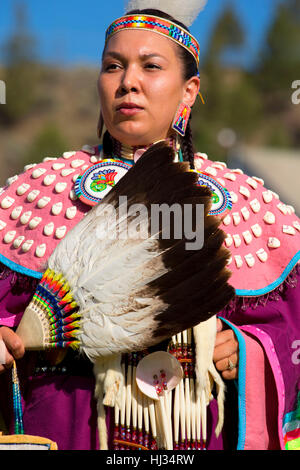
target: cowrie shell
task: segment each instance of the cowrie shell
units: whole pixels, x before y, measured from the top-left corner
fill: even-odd
[[[2,231],[7,225],[7,223],[1,220],[0,221],[0,231]]]
[[[33,230],[41,223],[42,219],[43,218],[38,217],[34,217],[30,222],[29,224],[29,228],[32,230]]]
[[[68,208],[66,212],[66,217],[70,220],[74,219],[74,216],[75,218],[77,212],[77,208],[74,206],[69,208]]]
[[[23,207],[21,206],[16,207],[11,213],[11,217],[13,220],[17,220],[20,216],[23,210]]]
[[[227,167],[225,163],[226,162],[221,162],[217,161],[215,162],[211,165],[215,168],[222,170]]]
[[[21,248],[24,253],[27,253],[31,248],[34,243],[34,241],[32,240],[27,240],[27,241],[23,243],[22,248]]]
[[[263,248],[259,250],[256,253],[256,254],[260,261],[265,262],[267,261],[268,257],[268,255],[266,251]]]
[[[227,247],[230,247],[232,245],[233,241],[232,236],[229,234],[228,234],[225,240],[225,243]]]
[[[235,235],[233,235],[234,244],[237,249],[240,245],[241,245],[242,241],[240,236],[237,234]]]
[[[84,166],[85,161],[83,160],[78,159],[71,162],[71,167],[75,169],[76,169],[82,166],[83,164]]]
[[[238,201],[238,197],[236,193],[232,191],[230,193],[231,198],[233,203],[237,203]]]
[[[268,240],[268,247],[271,248],[279,248],[281,244],[279,240],[275,237],[270,237]]]
[[[65,169],[61,171],[61,176],[66,177],[74,173],[76,171],[73,169]]]
[[[22,225],[26,225],[29,221],[32,215],[32,212],[30,211],[25,212],[22,216],[21,215],[20,221]]]
[[[206,173],[212,176],[217,176],[217,172],[216,168],[215,168],[208,166],[205,170]]]
[[[252,187],[253,189],[257,189],[258,185],[258,183],[252,178],[248,178],[246,181],[248,185]]]
[[[217,178],[217,180],[224,188],[226,185],[225,181],[221,178]]]
[[[237,212],[236,212],[232,214],[233,222],[235,226],[239,225],[240,221],[241,223],[241,218],[239,213]]]
[[[249,189],[243,186],[240,186],[239,190],[240,194],[241,194],[247,198],[251,197],[250,196],[250,191],[248,190]]]
[[[52,169],[56,171],[58,171],[64,168],[65,167],[65,163],[55,163],[52,165]]]
[[[255,259],[253,255],[252,254],[249,254],[245,255],[245,260],[246,262],[249,267],[253,267],[255,263]]]
[[[44,196],[44,197],[39,200],[37,204],[38,208],[42,209],[48,205],[48,204],[51,200],[51,198],[49,197]]]
[[[24,170],[25,172],[37,166],[37,164],[29,164],[25,166],[24,165]]]
[[[197,157],[199,157],[205,160],[208,160],[208,155],[206,153],[198,152],[196,153]]]
[[[250,244],[253,239],[252,234],[251,235],[250,231],[246,230],[248,231],[243,232],[243,234],[242,234],[246,244]]]
[[[17,195],[21,196],[25,194],[30,188],[30,185],[25,183],[24,183],[18,187],[16,191]]]
[[[293,215],[295,213],[295,209],[294,207],[290,205],[286,205],[287,210],[289,215]]]
[[[45,257],[44,256],[46,252],[46,248],[47,248],[46,244],[41,244],[43,245],[40,245],[36,248],[35,255],[39,258]]]
[[[296,233],[295,228],[291,226],[285,225],[283,225],[282,229],[283,233],[291,235],[295,235]]]
[[[262,234],[262,229],[259,224],[256,224],[252,226],[251,227],[253,233],[256,237],[260,237]]]
[[[54,161],[57,160],[57,157],[47,157],[43,159],[43,163],[44,162]]]
[[[71,190],[69,196],[72,201],[75,201],[77,198],[77,196],[74,190]]]
[[[247,221],[250,217],[250,213],[247,207],[243,207],[240,211],[242,214],[244,220]]]
[[[24,236],[20,236],[16,238],[13,243],[13,247],[16,249],[18,249],[21,245],[25,239],[25,237]]]
[[[239,255],[235,255],[234,257],[236,265],[237,268],[241,268],[243,264],[243,261],[241,256]]]
[[[294,227],[299,231],[300,231],[300,223],[298,221],[294,221],[293,224]],[[0,223],[1,225],[1,221]]]
[[[273,197],[272,192],[268,190],[266,192],[265,190],[262,194],[263,199],[265,203],[270,203],[272,201]]]
[[[16,200],[8,196],[6,196],[1,202],[1,206],[3,209],[7,209],[11,207],[14,203],[15,201]]]
[[[274,224],[276,220],[276,218],[274,214],[272,212],[268,211],[265,215],[263,219],[267,224]]]
[[[196,171],[197,169],[201,169],[202,164],[199,160],[199,159],[196,158],[195,161],[195,167]],[[99,159],[95,156],[93,156],[90,158],[90,162],[92,163],[96,163],[98,160]]]
[[[63,192],[67,187],[67,183],[60,182],[55,185],[55,191],[59,194]]]
[[[63,206],[64,205],[60,202],[57,203],[52,206],[52,210],[51,210],[53,215],[59,215],[61,213]]]
[[[84,171],[88,168],[89,168],[89,165],[85,165],[80,168]]]
[[[227,262],[227,266],[231,264],[232,262],[232,257],[230,257]]]
[[[54,230],[54,224],[55,223],[51,222],[49,223],[45,226],[43,231],[44,235],[49,236],[51,236],[53,234]]]
[[[11,243],[14,239],[16,235],[16,231],[9,231],[9,233],[8,231],[4,237],[4,242],[7,244]]]
[[[39,190],[34,190],[32,191],[28,194],[27,199],[28,202],[32,202],[39,196],[40,192]]]
[[[228,225],[231,223],[231,217],[232,216],[228,215],[223,219],[223,224],[227,226]]]
[[[277,208],[285,215],[287,215],[288,211],[287,206],[284,204],[280,202],[280,203],[277,204]]]
[[[47,170],[44,168],[38,168],[36,169],[32,172],[32,176],[34,179],[38,179],[40,177],[44,174],[45,174]]]
[[[260,184],[263,185],[264,185],[264,180],[261,178],[254,176],[251,178]]]
[[[54,183],[54,182],[56,179],[56,175],[48,175],[44,178],[43,182],[45,186],[49,186]]]
[[[255,199],[250,202],[250,206],[251,208],[254,213],[258,213],[260,211],[261,207],[261,206],[258,200],[256,199]]]
[[[232,169],[231,171],[234,173],[242,175],[244,174],[243,170],[239,169]]]
[[[72,179],[74,183],[75,183],[78,178],[80,175],[81,174],[75,174]]]
[[[6,185],[9,186],[14,183],[14,182],[18,180],[19,176],[17,175],[14,176],[9,178],[8,178],[6,182]]]
[[[66,225],[61,227],[57,228],[55,234],[56,238],[61,239],[65,236],[67,229]]]
[[[231,181],[236,181],[237,178],[235,174],[231,173],[227,173],[223,175],[223,177]]]
[[[68,159],[75,155],[77,152],[75,151],[70,151],[72,152],[67,152],[63,153],[63,158]]]

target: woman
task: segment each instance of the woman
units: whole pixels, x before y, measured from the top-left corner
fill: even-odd
[[[219,316],[214,352],[215,366],[226,382],[225,419],[222,433],[216,438],[217,406],[213,391],[207,414],[207,434],[197,435],[191,417],[184,416],[180,423],[181,442],[175,442],[174,448],[241,449],[281,449],[299,446],[299,400],[299,365],[292,359],[299,333],[299,271],[296,266],[299,256],[299,222],[291,208],[279,202],[276,195],[264,188],[259,178],[249,178],[239,170],[229,171],[223,163],[210,162],[204,154],[194,154],[189,120],[181,135],[174,130],[195,102],[199,91],[198,54],[190,45],[182,45],[175,35],[171,37],[141,28],[135,19],[124,17],[108,29],[99,82],[101,113],[99,121],[99,136],[105,123],[106,130],[103,140],[103,148],[85,148],[80,152],[66,153],[63,158],[45,162],[34,169],[29,168],[21,180],[13,182],[1,198],[4,230],[7,211],[15,210],[13,217],[18,220],[17,213],[24,214],[9,191],[26,196],[33,179],[36,185],[27,201],[31,219],[38,196],[37,210],[44,211],[49,198],[52,205],[52,214],[43,231],[31,236],[35,252],[17,231],[10,227],[1,246],[2,275],[1,282],[2,325],[1,330],[3,364],[0,368],[5,377],[14,360],[24,357],[24,345],[12,329],[17,326],[37,284],[42,265],[61,238],[89,209],[86,199],[77,200],[72,193],[60,191],[64,183],[69,191],[83,168],[104,157],[117,157],[132,166],[149,146],[160,140],[166,140],[174,149],[178,159],[187,161],[200,172],[201,183],[209,186],[214,195],[214,213],[222,217],[222,227],[228,234],[226,244],[233,253],[229,267],[233,273],[231,281],[236,290],[236,298]],[[18,362],[23,395],[24,425],[26,433],[50,438],[58,443],[59,449],[97,449],[96,411],[93,397],[94,383],[90,365],[69,353],[62,358],[60,353],[36,356],[26,353],[24,360]],[[153,427],[147,432],[145,420],[138,438],[129,415],[125,436],[117,426],[114,433],[114,410],[107,409],[109,449],[156,448]],[[129,15],[168,26],[182,28],[181,24],[164,12],[156,10],[133,10]],[[186,367],[184,349],[188,346],[177,337],[166,347],[182,361],[188,376],[191,370]],[[60,172],[62,179],[55,188],[56,198],[53,204],[53,173]],[[54,224],[60,207],[67,208],[69,216]],[[11,245],[23,243],[22,258]],[[8,422],[10,409],[5,405],[1,408]],[[127,360],[127,365],[134,364],[137,358],[134,354]],[[56,228],[56,237],[46,244],[44,237],[51,237]],[[3,393],[3,403],[7,403],[7,394]],[[21,222],[23,228],[26,224],[26,215]]]

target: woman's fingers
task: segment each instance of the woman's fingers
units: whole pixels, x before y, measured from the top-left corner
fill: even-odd
[[[2,327],[0,330],[0,373],[9,368],[12,367],[14,360],[22,358],[25,352],[25,349],[22,341],[14,331],[6,327]]]
[[[215,348],[213,358],[217,370],[221,373],[223,378],[227,380],[232,380],[237,378],[238,374],[238,353],[239,345],[234,333],[230,328],[225,330],[219,330],[216,336]]]

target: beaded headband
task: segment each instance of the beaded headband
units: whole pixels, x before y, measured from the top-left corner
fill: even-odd
[[[125,29],[138,29],[150,31],[160,34],[171,39],[179,45],[182,46],[190,52],[196,60],[197,66],[199,66],[200,54],[200,47],[197,41],[187,30],[172,22],[163,18],[151,15],[126,15],[114,21],[109,27],[106,32],[106,41],[115,34]]]

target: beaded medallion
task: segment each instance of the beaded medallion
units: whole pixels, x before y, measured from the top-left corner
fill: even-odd
[[[198,186],[205,186],[209,188],[212,192],[212,207],[209,213],[211,215],[219,215],[224,213],[227,211],[232,209],[232,200],[229,191],[207,174],[203,173],[199,173]]]
[[[76,180],[74,190],[77,196],[81,201],[90,206],[93,206],[99,203],[127,172],[131,167],[133,166],[120,160],[110,159],[102,160],[91,166],[82,173]]]

